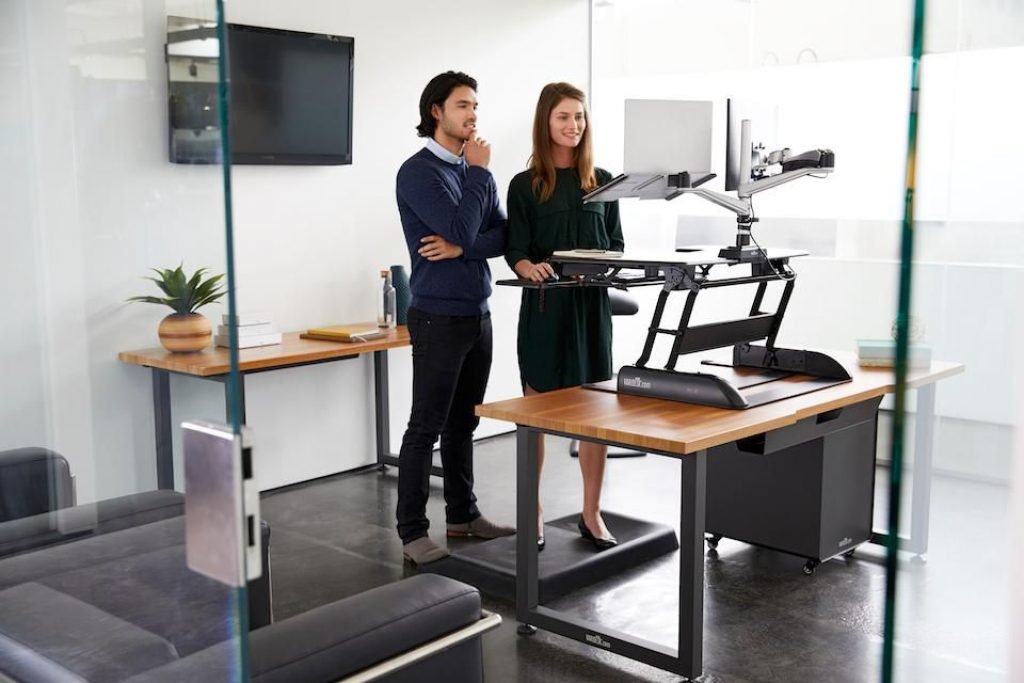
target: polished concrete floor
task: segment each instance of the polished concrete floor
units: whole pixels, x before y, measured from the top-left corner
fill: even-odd
[[[806,682],[862,683],[880,680],[885,587],[884,548],[862,545],[852,558],[824,562],[811,577],[802,574],[803,559],[725,539],[705,560],[704,676],[705,683]],[[898,586],[895,658],[897,681],[988,683],[1007,681],[1010,624],[1006,599],[1010,576],[1006,562],[1010,537],[1007,487],[937,477],[933,478],[930,545],[926,558],[902,556]],[[261,512],[272,528],[271,551],[276,620],[405,576],[400,545],[394,530],[397,472],[393,469],[337,476],[265,494]],[[512,603],[485,597],[485,607],[503,614],[504,624],[484,638],[486,680],[551,682],[678,681],[679,676],[542,631],[531,637],[518,636]],[[553,606],[607,626],[673,647],[676,640],[678,555],[670,555],[558,600]],[[679,462],[668,458],[651,456],[608,461],[603,508],[632,516],[678,524]],[[476,453],[477,493],[485,515],[510,523],[514,521],[515,439],[510,434],[479,442]],[[567,455],[568,441],[548,436],[542,494],[548,520],[579,511],[581,498],[578,465]],[[429,509],[433,538],[444,543],[444,517],[440,481],[435,479]],[[875,519],[885,516],[886,470],[879,470]]]

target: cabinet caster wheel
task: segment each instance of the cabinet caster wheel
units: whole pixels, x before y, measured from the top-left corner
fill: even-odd
[[[848,560],[852,559],[855,553],[856,549],[855,548],[850,550],[843,553],[842,552],[842,557],[847,560]]]
[[[809,560],[802,566],[802,572],[806,575],[810,576],[814,573],[816,568],[820,563],[815,560]]]
[[[708,534],[705,538],[709,550],[717,550],[719,542],[723,536],[715,534]]]
[[[537,627],[530,625],[531,624],[520,623],[517,628],[517,634],[524,636],[530,636],[534,635],[537,631]]]

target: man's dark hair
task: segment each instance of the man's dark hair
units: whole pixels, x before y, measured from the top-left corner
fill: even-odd
[[[419,108],[421,120],[417,128],[418,137],[433,137],[437,123],[432,114],[432,106],[436,104],[443,108],[444,103],[455,88],[462,86],[467,86],[476,91],[478,81],[463,72],[447,71],[432,78],[424,89],[420,99]]]

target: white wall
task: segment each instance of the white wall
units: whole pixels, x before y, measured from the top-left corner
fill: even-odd
[[[239,306],[273,310],[282,329],[297,329],[335,322],[373,319],[378,269],[394,264],[409,264],[394,197],[394,178],[399,165],[424,144],[415,134],[419,93],[430,78],[448,68],[467,72],[479,81],[479,128],[492,147],[492,167],[502,198],[512,176],[524,168],[529,155],[532,114],[541,85],[553,80],[569,80],[587,87],[588,69],[589,3],[584,0],[473,3],[471,10],[457,3],[411,3],[399,1],[357,3],[305,0],[300,11],[274,0],[230,4],[230,21],[355,36],[354,148],[352,166],[303,168],[235,167],[233,171]],[[248,381],[247,417],[258,438],[257,472],[263,488],[269,488],[370,463],[374,457],[373,413],[366,387],[372,385],[372,361],[367,359],[255,376]],[[487,401],[520,394],[515,348],[519,290],[497,287],[492,302],[495,358]],[[410,407],[411,357],[407,349],[390,352],[392,449],[397,452]],[[490,262],[495,280],[512,276],[502,258]],[[486,421],[477,432],[481,436],[508,430],[508,425]]]
[[[70,458],[82,502],[155,487],[150,373],[116,361],[117,351],[153,346],[162,308],[122,303],[129,296],[151,292],[152,285],[140,279],[151,266],[226,269],[221,168],[173,165],[167,161],[166,68],[163,59],[166,15],[213,17],[213,0],[128,0],[118,3],[21,0],[0,5],[0,51],[1,193],[4,223],[3,284],[13,300],[3,308],[8,328],[24,332],[0,338],[4,391],[0,399],[0,447],[50,445]],[[248,0],[227,3],[229,21],[355,36],[354,163],[343,167],[238,167],[233,170],[237,289],[240,308],[270,309],[282,330],[374,318],[374,280],[379,267],[408,262],[394,199],[394,177],[400,163],[423,144],[414,134],[419,94],[429,77],[448,69],[464,70],[480,80],[480,128],[493,145],[493,167],[501,193],[528,158],[532,111],[541,85],[554,79],[588,84],[589,1],[581,0],[455,3],[364,2]],[[373,461],[372,364],[366,359],[252,376],[247,383],[248,421],[255,431],[258,475],[263,487],[273,487]],[[501,289],[493,299],[496,361],[489,398],[518,394],[515,354],[516,292]],[[223,390],[219,384],[172,377],[173,419],[224,419]],[[408,413],[409,351],[392,353],[392,439],[395,449]],[[491,264],[496,277],[508,276],[508,268],[499,259]],[[224,308],[216,304],[203,311],[216,320]]]

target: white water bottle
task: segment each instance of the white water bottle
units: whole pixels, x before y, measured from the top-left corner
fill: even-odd
[[[381,282],[377,305],[378,309],[377,318],[379,328],[392,328],[396,327],[396,291],[392,284],[391,273],[387,268],[380,271]]]

